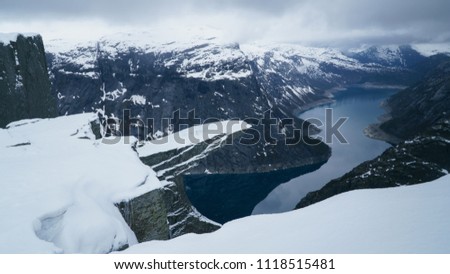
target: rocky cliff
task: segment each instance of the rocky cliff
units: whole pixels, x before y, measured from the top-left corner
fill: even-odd
[[[386,104],[389,109],[391,118],[380,125],[382,130],[399,138],[411,138],[431,125],[440,119],[450,115],[450,57],[445,55],[433,56],[430,62],[438,64],[434,68],[429,71],[424,80],[413,86],[400,92],[389,99]]]
[[[41,36],[37,35],[27,36],[21,35],[9,34],[1,36],[5,38],[0,39],[0,127],[4,127],[10,122],[27,118],[41,118],[54,117],[56,114],[56,101],[51,92],[43,43]]]

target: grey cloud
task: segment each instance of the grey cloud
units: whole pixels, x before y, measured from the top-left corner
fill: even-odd
[[[407,1],[381,0],[374,1],[362,0],[288,0],[282,1],[272,0],[237,0],[219,1],[203,0],[183,1],[177,0],[155,1],[137,0],[133,1],[105,0],[84,0],[72,1],[50,0],[23,0],[7,1],[0,0],[0,22],[28,22],[33,20],[47,22],[54,20],[75,20],[98,19],[114,27],[120,25],[151,26],[160,22],[170,22],[181,26],[187,23],[200,26],[207,25],[223,29],[236,39],[249,40],[262,40],[293,41],[314,44],[328,44],[349,45],[361,43],[401,43],[424,42],[450,42],[450,17],[447,12],[450,8],[450,0],[411,0]]]

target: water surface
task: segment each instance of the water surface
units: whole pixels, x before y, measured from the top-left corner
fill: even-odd
[[[282,212],[292,210],[299,201],[308,193],[319,189],[331,180],[340,177],[364,161],[372,159],[379,155],[391,145],[385,142],[369,138],[364,135],[363,130],[370,124],[377,122],[377,118],[385,112],[380,105],[382,101],[386,99],[396,92],[392,90],[352,88],[335,93],[335,102],[331,104],[317,107],[301,114],[299,117],[303,119],[314,118],[324,121],[326,108],[331,108],[333,111],[333,124],[340,117],[349,117],[340,129],[349,144],[340,144],[335,137],[332,144],[328,144],[332,150],[332,155],[328,162],[315,171],[292,179],[288,182],[279,185],[263,200],[254,208],[252,214],[273,213]],[[323,137],[324,133],[318,134]]]
[[[317,107],[301,114],[299,117],[303,119],[313,118],[320,119],[325,125],[325,108],[333,108],[333,124],[340,117],[349,117],[340,129],[349,144],[341,144],[335,138],[331,144],[332,154],[328,162],[310,166],[275,172],[254,174],[194,175],[185,176],[184,181],[187,194],[193,205],[205,216],[220,223],[224,223],[228,221],[253,214],[276,213],[292,210],[301,199],[309,192],[319,189],[331,180],[341,176],[364,161],[374,158],[383,152],[390,145],[385,142],[368,138],[363,134],[363,130],[370,124],[376,122],[378,117],[385,111],[380,107],[380,103],[395,92],[391,90],[352,88],[335,94],[335,102],[327,105]],[[323,136],[325,132],[321,132],[318,136]]]

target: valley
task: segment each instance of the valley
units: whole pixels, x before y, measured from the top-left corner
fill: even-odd
[[[317,212],[325,214],[342,207],[350,213],[335,216],[346,224],[354,223],[357,212],[351,212],[352,202],[374,212],[382,213],[362,200],[379,201],[382,195],[393,195],[388,206],[398,200],[400,190],[341,194],[351,190],[402,186],[434,181],[430,186],[412,186],[405,195],[416,198],[422,189],[433,195],[422,199],[423,203],[440,210],[429,218],[434,222],[446,208],[442,199],[434,201],[430,198],[449,191],[444,184],[448,179],[448,97],[448,54],[427,55],[413,45],[370,46],[357,50],[304,46],[286,43],[234,43],[212,36],[194,37],[173,41],[146,32],[111,35],[88,41],[47,40],[36,34],[0,36],[0,152],[2,195],[0,217],[14,221],[0,230],[0,239],[8,243],[0,252],[28,253],[108,253],[126,249],[153,252],[154,247],[173,252],[172,245],[180,250],[203,250],[185,248],[191,240],[211,238],[220,243],[223,237],[243,238],[242,226],[253,227],[279,221],[280,226],[305,226]],[[349,144],[322,140],[326,133],[321,126],[306,122],[310,117],[326,122],[324,114],[327,107],[333,110],[333,122],[340,117],[349,117],[340,129]],[[369,126],[397,138],[398,142],[370,139],[364,133]],[[350,244],[348,251],[363,252],[378,251],[375,239],[386,234],[373,234],[369,250]],[[287,237],[275,238],[289,251],[324,251],[307,245],[301,250],[287,243]],[[197,121],[206,121],[218,130],[205,137],[206,130]],[[242,250],[255,251],[261,238],[255,237],[255,242]],[[218,252],[235,250],[224,244],[211,250]],[[406,201],[393,216],[401,215],[409,205]],[[291,136],[304,141],[286,146]],[[399,225],[399,229],[415,222],[412,217]],[[272,242],[267,252],[281,251]],[[261,235],[271,234],[280,227],[274,226]],[[354,233],[364,233],[365,226],[357,226]],[[180,136],[190,141],[181,144],[176,141]],[[232,123],[238,126],[230,129],[223,126]],[[321,229],[318,238],[329,232]],[[162,248],[154,240],[164,240]],[[405,251],[392,246],[389,251]],[[93,221],[84,224],[83,217]]]

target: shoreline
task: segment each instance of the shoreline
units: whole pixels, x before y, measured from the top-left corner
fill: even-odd
[[[334,96],[337,92],[344,91],[350,88],[375,89],[382,89],[401,90],[408,87],[399,85],[379,85],[372,83],[364,83],[362,84],[358,84],[346,86],[341,86],[332,88],[325,91],[324,94],[326,98],[307,104],[295,110],[293,113],[297,118],[303,113],[314,108],[333,103],[335,101]],[[380,105],[381,108],[384,109],[384,113],[377,117],[378,122],[368,125],[363,131],[364,135],[369,138],[386,142],[392,145],[396,145],[402,141],[401,139],[383,131],[380,127],[381,124],[391,118],[390,109],[385,99]]]
[[[350,87],[358,88],[373,89],[387,89],[400,90],[405,89],[409,86],[399,85],[385,85],[373,83],[364,83],[362,84],[357,84],[349,86]]]
[[[333,103],[334,101],[334,99],[330,98],[326,98],[316,101],[306,104],[303,106],[293,111],[294,116],[298,118],[301,114],[307,111],[317,107]]]
[[[344,91],[350,88],[375,89],[380,89],[401,90],[407,88],[407,86],[397,85],[382,85],[371,83],[365,83],[361,84],[357,84],[345,86],[340,86],[329,89],[324,91],[324,98],[304,105],[304,106],[300,107],[293,111],[294,116],[298,117],[301,114],[307,111],[317,107],[333,103],[334,101],[334,95],[339,92]],[[378,119],[382,122],[389,119],[389,110],[384,101],[381,107],[386,109],[386,114],[384,114]]]
[[[364,135],[368,137],[369,138],[386,142],[392,145],[396,145],[402,141],[401,139],[389,134],[384,131],[379,127],[381,125],[378,123],[374,123],[376,124],[371,124],[363,130]]]

